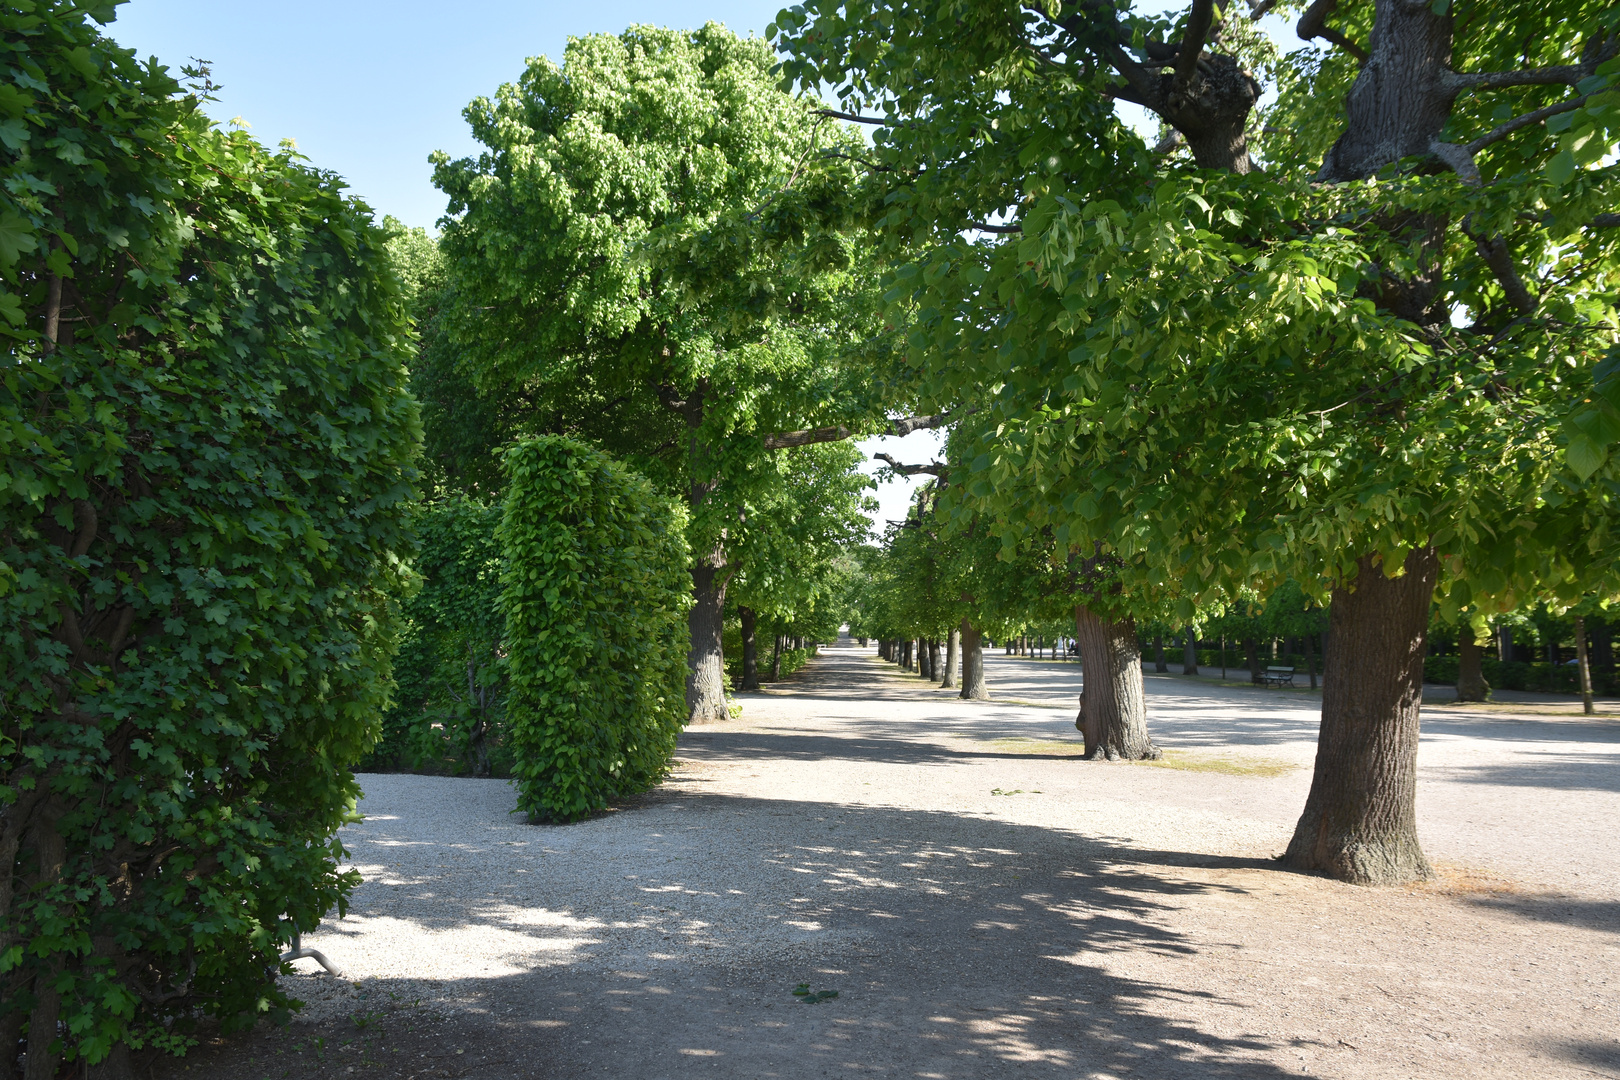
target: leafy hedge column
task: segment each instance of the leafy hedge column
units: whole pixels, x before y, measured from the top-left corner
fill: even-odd
[[[162,68],[143,68],[94,29],[82,4],[38,3],[0,7],[0,141],[0,476],[0,1047],[8,1058],[26,1037],[29,1080],[97,1064],[100,1077],[130,1076],[130,1047],[183,1050],[200,1013],[240,1027],[289,1005],[275,985],[279,953],[296,929],[309,930],[359,882],[335,836],[359,796],[349,767],[371,744],[388,694],[396,595],[410,549],[404,508],[412,496],[417,410],[405,390],[408,326],[381,232],[334,178],[212,125]]]
[[[500,535],[506,558],[503,599],[510,684],[507,713],[520,808],[543,820],[573,820],[653,785],[664,777],[685,719],[688,635],[686,615],[692,603],[684,507],[657,494],[648,480],[604,454],[566,438],[549,436],[523,441],[506,452],[505,466],[510,485]]]

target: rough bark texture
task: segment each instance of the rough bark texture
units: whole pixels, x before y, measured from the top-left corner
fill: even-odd
[[[960,698],[972,700],[984,700],[990,697],[985,677],[981,632],[964,617],[960,625],[962,656],[962,670]]]
[[[1195,675],[1199,674],[1196,646],[1196,631],[1190,627],[1184,632],[1183,655],[1184,674]]]
[[[1162,755],[1147,733],[1140,650],[1133,619],[1116,622],[1106,621],[1084,606],[1075,606],[1076,637],[1082,657],[1083,683],[1080,714],[1075,725],[1084,734],[1086,759],[1129,760],[1156,759]]]
[[[726,582],[722,560],[717,556],[700,561],[692,570],[695,603],[689,614],[690,646],[686,697],[690,724],[703,724],[728,720],[722,645],[723,609]]]
[[[1403,157],[1430,154],[1449,117],[1457,91],[1449,81],[1452,34],[1452,15],[1436,15],[1431,5],[1404,0],[1377,0],[1366,62],[1362,66],[1346,100],[1347,121],[1342,135],[1325,157],[1318,179],[1337,183],[1363,179]]]
[[[940,684],[941,688],[954,688],[958,685],[957,676],[960,654],[960,630],[953,628],[948,635],[944,671]]]
[[[1322,872],[1356,884],[1394,884],[1431,877],[1433,872],[1419,845],[1415,822],[1415,766],[1418,743],[1423,660],[1430,605],[1439,567],[1434,549],[1418,549],[1406,558],[1403,575],[1389,579],[1372,554],[1360,558],[1356,578],[1333,589],[1328,664],[1335,677],[1325,685],[1320,733],[1312,787],[1284,861],[1297,869]]]
[[[760,690],[758,668],[757,641],[757,617],[754,609],[740,605],[738,609],[741,628],[743,659],[741,689],[745,691],[756,691]]]
[[[1483,649],[1475,639],[1472,629],[1464,625],[1460,632],[1458,650],[1459,666],[1456,686],[1458,701],[1471,702],[1484,702],[1490,699],[1491,689],[1483,674],[1482,665]]]

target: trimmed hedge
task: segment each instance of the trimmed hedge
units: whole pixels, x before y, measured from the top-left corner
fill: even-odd
[[[1571,664],[1551,665],[1546,663],[1506,662],[1488,656],[1482,658],[1481,665],[1486,681],[1492,688],[1545,693],[1580,694],[1578,668]],[[1459,661],[1455,655],[1435,656],[1426,656],[1424,663],[1425,682],[1455,686]],[[1616,672],[1593,669],[1591,675],[1594,693],[1602,695],[1620,694],[1620,678]]]
[[[417,412],[405,388],[409,328],[382,234],[336,180],[236,133],[219,132],[161,69],[143,67],[84,20],[111,5],[34,4],[0,7],[9,148],[0,165],[0,717],[0,1049],[9,1076],[21,1037],[27,1039],[28,1076],[64,1075],[104,1061],[104,1076],[128,1075],[130,1046],[183,1052],[199,1014],[218,1017],[227,1030],[286,1013],[278,956],[296,930],[310,930],[359,883],[335,835],[359,794],[349,767],[370,747],[387,696],[396,622],[389,597],[402,591]]]
[[[509,486],[499,538],[507,561],[502,580],[509,679],[507,722],[520,808],[539,820],[572,821],[659,783],[666,774],[684,721],[691,586],[684,508],[656,493],[649,481],[600,452],[566,438],[550,436],[520,441],[504,455]]]

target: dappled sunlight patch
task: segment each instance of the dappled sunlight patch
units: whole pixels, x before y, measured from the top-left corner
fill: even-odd
[[[1198,753],[1181,750],[1164,750],[1161,759],[1131,762],[1136,765],[1184,771],[1244,776],[1277,777],[1293,771],[1300,765],[1276,759],[1220,754]]]

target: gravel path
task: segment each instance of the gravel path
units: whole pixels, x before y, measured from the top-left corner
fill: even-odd
[[[302,972],[291,981],[310,1006],[293,1027],[204,1046],[190,1062],[221,1078],[346,1076],[413,1077],[1042,1077],[1620,1077],[1616,963],[1620,958],[1620,844],[1615,844],[1620,723],[1426,709],[1419,808],[1426,848],[1447,871],[1436,887],[1373,891],[1280,871],[1274,863],[1303,801],[1314,747],[1315,700],[1306,693],[1225,688],[1176,676],[1148,676],[1151,726],[1176,767],[1081,762],[1071,706],[1079,682],[1072,665],[987,656],[992,691],[1016,702],[964,703],[851,647],[831,649],[778,691],[745,696],[742,720],[687,731],[672,780],[637,803],[571,827],[526,825],[505,782],[388,775],[363,776],[365,820],[343,834],[365,881],[348,916],[306,939],[343,967],[344,981]],[[808,1007],[790,993],[801,982],[839,996]]]

